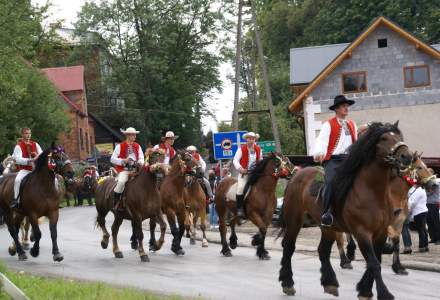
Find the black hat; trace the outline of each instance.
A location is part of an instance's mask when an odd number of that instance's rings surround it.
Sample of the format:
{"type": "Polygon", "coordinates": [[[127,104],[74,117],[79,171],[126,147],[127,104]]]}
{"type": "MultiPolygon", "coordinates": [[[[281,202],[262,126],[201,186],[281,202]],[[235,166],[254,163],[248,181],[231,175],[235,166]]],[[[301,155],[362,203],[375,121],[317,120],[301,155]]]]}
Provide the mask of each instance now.
{"type": "Polygon", "coordinates": [[[354,100],[350,100],[348,99],[343,95],[337,95],[334,99],[334,104],[328,108],[331,110],[335,110],[337,106],[341,105],[346,103],[350,105],[350,106],[354,104],[355,102],[354,100]]]}

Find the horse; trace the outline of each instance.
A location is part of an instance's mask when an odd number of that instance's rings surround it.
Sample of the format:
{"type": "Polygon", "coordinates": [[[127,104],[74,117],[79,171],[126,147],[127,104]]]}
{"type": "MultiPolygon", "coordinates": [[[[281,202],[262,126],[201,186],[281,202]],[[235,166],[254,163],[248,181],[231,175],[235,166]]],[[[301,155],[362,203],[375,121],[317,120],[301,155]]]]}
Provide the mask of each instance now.
{"type": "Polygon", "coordinates": [[[91,175],[88,174],[81,178],[79,182],[79,186],[77,192],[78,206],[82,206],[84,198],[87,198],[88,203],[89,207],[93,205],[92,198],[94,196],[97,186],[97,181],[95,177],[91,175]]]}
{"type": "MultiPolygon", "coordinates": [[[[332,245],[336,238],[336,231],[351,233],[356,240],[367,263],[366,271],[357,286],[358,297],[362,299],[368,299],[373,296],[372,289],[373,282],[376,281],[378,299],[394,299],[383,281],[381,273],[381,255],[387,236],[387,230],[395,218],[396,211],[392,202],[392,181],[395,176],[404,176],[412,164],[414,159],[413,154],[405,143],[398,127],[398,121],[394,124],[383,124],[378,122],[370,125],[366,132],[350,148],[347,157],[339,168],[332,183],[334,187],[333,204],[335,221],[331,228],[321,227],[321,238],[318,250],[321,263],[321,284],[324,288],[324,292],[337,296],[339,284],[329,259],[332,245]]],[[[295,295],[295,290],[292,275],[291,258],[294,252],[296,240],[303,223],[304,212],[308,212],[315,219],[319,220],[322,210],[322,202],[316,191],[323,184],[314,179],[323,176],[316,167],[308,167],[299,171],[289,183],[286,189],[282,214],[282,228],[278,236],[283,238],[282,242],[283,252],[279,277],[284,294],[295,295]]]]}
{"type": "MultiPolygon", "coordinates": [[[[289,178],[292,174],[294,169],[288,159],[279,154],[271,153],[261,161],[257,162],[254,168],[250,170],[249,179],[244,191],[249,191],[246,197],[245,209],[249,220],[258,227],[259,232],[253,236],[252,245],[257,247],[257,256],[262,260],[266,260],[271,259],[264,245],[267,229],[271,223],[274,211],[276,207],[276,199],[275,192],[277,184],[279,178],[289,178]]],[[[235,230],[237,222],[236,195],[237,179],[232,177],[227,177],[222,180],[216,189],[215,202],[219,220],[219,226],[222,248],[221,253],[226,257],[232,257],[231,248],[236,249],[238,240],[235,230]],[[228,246],[226,238],[227,229],[226,222],[228,211],[232,212],[233,216],[230,223],[231,233],[228,246]]]]}
{"type": "Polygon", "coordinates": [[[21,201],[19,209],[11,209],[10,204],[13,200],[14,194],[13,190],[16,174],[10,174],[6,175],[0,179],[0,205],[5,213],[5,220],[10,234],[15,244],[9,248],[10,255],[15,255],[17,252],[19,260],[26,260],[27,256],[18,238],[19,228],[25,216],[28,217],[32,228],[35,240],[33,246],[30,250],[30,254],[34,257],[39,256],[39,244],[41,237],[41,233],[38,222],[39,217],[46,216],[49,220],[49,226],[51,235],[53,260],[59,262],[63,260],[63,257],[59,250],[57,243],[57,224],[59,216],[59,193],[55,184],[55,173],[49,165],[53,148],[49,148],[41,153],[35,161],[35,169],[28,175],[24,178],[20,189],[21,201]]]}
{"type": "Polygon", "coordinates": [[[58,174],[62,176],[64,184],[63,198],[66,199],[67,206],[70,206],[70,200],[73,200],[73,205],[77,207],[77,196],[79,185],[79,181],[75,178],[75,174],[72,162],[64,151],[61,147],[57,147],[53,154],[53,158],[56,164],[55,171],[58,174]]]}
{"type": "Polygon", "coordinates": [[[149,262],[149,257],[145,252],[143,246],[143,240],[142,221],[148,218],[159,223],[161,232],[160,240],[154,245],[157,249],[161,248],[164,242],[166,226],[161,209],[161,201],[157,183],[157,173],[162,172],[162,168],[155,164],[151,165],[145,164],[140,169],[137,176],[128,181],[123,194],[124,212],[115,211],[113,205],[113,191],[116,184],[115,178],[111,177],[106,178],[103,182],[98,185],[96,192],[97,223],[103,233],[101,243],[101,247],[105,250],[108,246],[110,235],[107,230],[105,224],[105,218],[109,211],[113,212],[115,218],[111,228],[112,232],[113,252],[116,258],[123,258],[123,255],[118,246],[117,237],[120,225],[124,219],[131,220],[133,231],[140,257],[142,262],[149,262]]]}
{"type": "Polygon", "coordinates": [[[203,236],[202,243],[202,247],[208,247],[208,242],[206,236],[206,197],[205,193],[202,188],[200,183],[196,177],[191,175],[187,175],[186,177],[184,193],[183,197],[184,199],[185,205],[188,211],[188,217],[185,226],[188,233],[190,233],[190,244],[193,245],[195,244],[197,222],[200,216],[200,228],[202,232],[203,236]]]}
{"type": "MultiPolygon", "coordinates": [[[[436,177],[423,161],[418,153],[414,154],[415,159],[413,164],[410,169],[408,176],[395,176],[392,181],[390,190],[392,194],[391,200],[395,211],[395,217],[390,226],[388,226],[388,240],[391,242],[387,242],[383,250],[383,254],[393,254],[392,265],[392,270],[398,275],[408,275],[408,272],[402,264],[401,264],[399,255],[400,245],[400,237],[404,223],[408,215],[408,193],[410,188],[414,185],[429,189],[436,183],[436,177]]],[[[347,233],[347,239],[348,243],[347,248],[347,257],[349,261],[353,260],[355,255],[356,245],[351,235],[347,233]]],[[[344,252],[344,248],[338,244],[339,252],[344,252]]]]}
{"type": "MultiPolygon", "coordinates": [[[[173,237],[171,249],[178,256],[184,255],[185,253],[181,246],[181,240],[185,230],[185,220],[187,220],[187,213],[185,205],[184,196],[185,176],[189,174],[194,176],[195,172],[196,162],[190,152],[183,150],[179,150],[175,156],[170,160],[171,168],[167,176],[165,176],[161,184],[160,190],[160,194],[162,202],[162,211],[166,215],[173,237]],[[179,226],[176,225],[176,217],[179,226]]],[[[150,220],[150,250],[155,251],[155,222],[150,220]]]]}

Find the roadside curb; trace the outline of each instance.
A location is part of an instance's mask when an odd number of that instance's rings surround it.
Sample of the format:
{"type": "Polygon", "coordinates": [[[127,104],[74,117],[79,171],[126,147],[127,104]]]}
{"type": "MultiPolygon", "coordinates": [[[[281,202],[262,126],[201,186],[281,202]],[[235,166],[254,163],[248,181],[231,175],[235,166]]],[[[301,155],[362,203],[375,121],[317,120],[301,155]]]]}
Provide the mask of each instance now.
{"type": "Polygon", "coordinates": [[[0,285],[6,294],[8,294],[12,299],[17,300],[30,300],[23,292],[2,273],[0,273],[0,285]]]}

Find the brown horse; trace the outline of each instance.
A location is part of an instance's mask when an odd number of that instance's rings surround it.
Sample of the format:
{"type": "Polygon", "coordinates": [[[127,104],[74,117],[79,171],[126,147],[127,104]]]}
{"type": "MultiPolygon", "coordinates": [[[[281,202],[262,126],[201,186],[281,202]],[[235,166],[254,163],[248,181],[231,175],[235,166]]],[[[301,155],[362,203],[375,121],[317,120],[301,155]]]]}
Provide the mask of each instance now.
{"type": "Polygon", "coordinates": [[[97,222],[103,233],[101,244],[102,248],[107,249],[110,236],[105,225],[105,217],[111,209],[115,217],[112,227],[112,232],[113,252],[116,258],[122,258],[123,255],[118,246],[117,237],[120,225],[124,219],[132,221],[132,225],[134,238],[131,242],[136,242],[137,248],[142,262],[148,262],[149,259],[143,248],[143,240],[142,221],[148,218],[159,223],[161,231],[161,235],[159,241],[154,245],[158,249],[162,248],[164,241],[166,226],[161,209],[161,201],[157,183],[157,174],[163,172],[162,168],[152,165],[144,164],[136,177],[130,180],[126,184],[123,197],[124,201],[124,212],[113,211],[113,191],[116,184],[115,178],[109,177],[99,184],[96,193],[96,208],[98,213],[97,222]]]}
{"type": "Polygon", "coordinates": [[[206,196],[197,178],[191,175],[187,175],[186,180],[184,192],[184,200],[188,213],[188,220],[185,225],[187,230],[190,234],[190,244],[194,245],[195,243],[197,222],[200,216],[200,228],[203,234],[202,247],[208,247],[208,243],[205,232],[206,228],[206,196]]]}
{"type": "Polygon", "coordinates": [[[70,201],[73,200],[73,205],[76,206],[77,204],[77,196],[79,185],[79,180],[74,176],[75,174],[72,162],[64,151],[61,147],[57,147],[53,154],[53,158],[56,164],[55,171],[58,174],[62,176],[64,184],[63,194],[62,196],[66,201],[68,206],[70,206],[70,201]]]}
{"type": "MultiPolygon", "coordinates": [[[[185,150],[179,150],[171,161],[171,168],[168,175],[164,178],[160,188],[160,192],[162,203],[162,210],[166,215],[173,237],[171,249],[176,255],[184,255],[185,253],[181,246],[181,240],[185,230],[185,220],[187,220],[187,213],[185,205],[184,196],[185,176],[195,174],[195,170],[196,162],[192,156],[191,153],[185,150]],[[176,218],[179,226],[176,225],[176,218]]],[[[150,249],[154,251],[155,235],[155,223],[150,220],[150,249]]]]}
{"type": "MultiPolygon", "coordinates": [[[[373,123],[355,144],[351,146],[348,156],[338,170],[333,182],[334,186],[333,205],[334,209],[335,221],[331,228],[321,228],[321,240],[318,248],[321,265],[321,283],[324,287],[324,292],[337,296],[339,284],[329,259],[332,245],[336,238],[336,231],[351,233],[357,241],[363,255],[367,263],[367,268],[361,280],[357,285],[358,296],[364,300],[373,297],[372,286],[375,280],[379,299],[394,299],[393,295],[389,292],[383,281],[381,273],[381,255],[387,236],[387,230],[394,220],[396,211],[392,201],[392,181],[395,176],[402,176],[413,163],[413,155],[404,143],[399,129],[396,124],[373,123]]],[[[284,199],[282,236],[283,256],[281,262],[281,268],[279,277],[284,293],[291,295],[295,294],[294,283],[292,277],[291,258],[294,252],[296,240],[303,223],[303,216],[306,211],[316,219],[320,217],[322,204],[316,192],[318,183],[315,179],[321,175],[315,167],[308,167],[298,172],[288,185],[284,199]]]]}
{"type": "Polygon", "coordinates": [[[82,206],[83,205],[83,201],[86,197],[89,206],[93,205],[92,199],[94,196],[96,191],[97,185],[97,181],[95,177],[91,175],[87,174],[87,175],[83,176],[80,180],[77,192],[77,200],[78,206],[82,206]]]}
{"type": "Polygon", "coordinates": [[[9,248],[10,255],[14,255],[17,251],[19,260],[26,260],[27,257],[18,237],[19,228],[25,216],[29,218],[35,240],[30,252],[33,257],[39,256],[39,244],[41,237],[41,233],[38,222],[39,217],[46,216],[49,220],[49,225],[52,242],[52,252],[54,261],[62,261],[63,257],[60,252],[57,243],[57,225],[59,214],[59,193],[55,185],[55,173],[48,165],[52,151],[52,149],[47,149],[40,154],[35,162],[35,169],[28,175],[24,179],[20,190],[20,208],[15,210],[10,208],[10,204],[13,200],[14,195],[13,188],[16,174],[5,175],[0,181],[0,204],[5,214],[7,226],[15,245],[9,248]]]}
{"type": "MultiPolygon", "coordinates": [[[[293,169],[288,159],[284,158],[279,154],[272,154],[257,163],[249,175],[249,179],[245,191],[249,190],[246,201],[245,207],[247,214],[249,220],[258,227],[259,233],[253,236],[252,245],[257,247],[257,256],[263,260],[271,259],[264,245],[267,229],[271,222],[276,205],[276,199],[275,192],[277,183],[279,178],[288,178],[292,175],[293,169]]],[[[237,222],[236,198],[237,178],[229,177],[222,180],[216,189],[215,200],[216,208],[219,219],[219,225],[222,247],[221,253],[227,257],[232,256],[230,246],[234,250],[237,246],[237,236],[235,230],[235,226],[237,222]],[[231,233],[228,246],[226,239],[226,232],[227,234],[226,221],[229,210],[234,215],[230,223],[231,233]]]]}

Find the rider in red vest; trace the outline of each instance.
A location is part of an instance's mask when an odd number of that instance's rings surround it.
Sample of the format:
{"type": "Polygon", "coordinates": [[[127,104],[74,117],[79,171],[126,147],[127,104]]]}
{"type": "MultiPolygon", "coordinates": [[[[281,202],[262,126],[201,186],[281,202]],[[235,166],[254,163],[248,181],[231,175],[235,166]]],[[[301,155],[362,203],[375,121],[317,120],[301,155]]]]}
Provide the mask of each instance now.
{"type": "Polygon", "coordinates": [[[332,190],[331,182],[336,172],[337,167],[341,164],[346,156],[346,152],[350,145],[357,140],[357,128],[354,121],[347,119],[349,108],[355,101],[347,99],[344,95],[339,95],[334,98],[334,104],[328,109],[335,111],[336,116],[322,124],[321,130],[314,146],[313,155],[315,160],[323,164],[325,171],[325,185],[323,199],[323,214],[321,218],[321,226],[330,227],[333,223],[333,216],[331,212],[332,190]]]}
{"type": "Polygon", "coordinates": [[[14,149],[13,156],[18,172],[15,179],[14,186],[14,200],[12,204],[11,203],[11,208],[19,208],[19,195],[20,185],[24,177],[30,173],[34,169],[33,163],[34,161],[42,151],[41,147],[36,142],[31,140],[31,130],[28,128],[23,128],[21,132],[22,138],[18,142],[14,149]]]}
{"type": "Polygon", "coordinates": [[[246,144],[240,147],[235,154],[233,161],[234,166],[239,173],[237,180],[237,192],[236,196],[237,214],[238,218],[245,218],[244,205],[244,199],[245,195],[243,194],[245,185],[246,185],[248,178],[248,170],[258,161],[264,159],[260,147],[256,143],[256,141],[259,137],[259,135],[253,132],[249,132],[242,135],[246,140],[246,144]]]}
{"type": "Polygon", "coordinates": [[[128,180],[130,173],[132,173],[136,165],[144,165],[144,155],[142,150],[139,144],[135,142],[136,136],[139,132],[132,127],[130,127],[125,130],[120,131],[125,134],[126,140],[115,147],[114,151],[111,158],[111,163],[114,164],[116,169],[118,173],[117,179],[117,183],[114,190],[114,202],[115,210],[123,210],[120,204],[122,197],[123,192],[125,188],[125,184],[128,180]]]}
{"type": "Polygon", "coordinates": [[[154,146],[153,149],[154,150],[162,149],[164,151],[165,155],[164,161],[162,161],[166,164],[169,164],[170,160],[175,156],[176,152],[174,148],[172,146],[174,143],[175,139],[176,139],[180,136],[175,136],[173,132],[171,131],[167,131],[169,132],[166,132],[165,136],[161,138],[161,143],[154,146]]]}
{"type": "Polygon", "coordinates": [[[186,148],[187,151],[189,151],[197,163],[198,165],[198,177],[202,179],[205,187],[206,192],[210,202],[213,201],[213,195],[212,191],[211,186],[208,180],[204,175],[206,171],[206,163],[198,152],[196,147],[192,145],[191,145],[186,148]]]}

